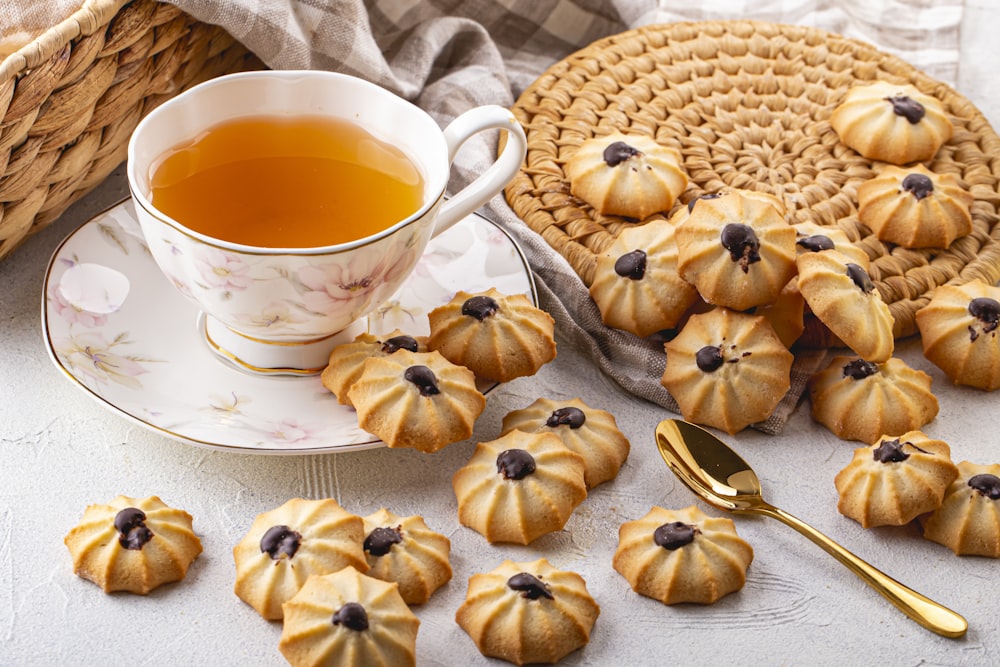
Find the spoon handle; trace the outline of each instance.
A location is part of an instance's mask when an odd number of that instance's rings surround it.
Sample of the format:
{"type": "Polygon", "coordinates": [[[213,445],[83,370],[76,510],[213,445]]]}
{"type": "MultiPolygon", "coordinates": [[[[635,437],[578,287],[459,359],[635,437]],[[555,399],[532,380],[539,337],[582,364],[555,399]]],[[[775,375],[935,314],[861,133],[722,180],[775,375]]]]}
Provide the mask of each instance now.
{"type": "Polygon", "coordinates": [[[942,636],[954,638],[963,636],[967,630],[968,624],[964,617],[902,584],[860,558],[819,531],[790,514],[778,508],[765,503],[750,510],[773,517],[792,527],[815,543],[847,567],[909,617],[924,627],[942,636]]]}

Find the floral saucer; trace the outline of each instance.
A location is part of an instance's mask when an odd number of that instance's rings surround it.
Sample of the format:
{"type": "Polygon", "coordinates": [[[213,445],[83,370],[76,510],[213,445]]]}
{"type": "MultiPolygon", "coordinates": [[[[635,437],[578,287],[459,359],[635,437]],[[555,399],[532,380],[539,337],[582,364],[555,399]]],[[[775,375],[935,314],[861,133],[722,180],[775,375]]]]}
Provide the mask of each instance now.
{"type": "MultiPolygon", "coordinates": [[[[344,451],[381,446],[382,442],[359,427],[354,409],[341,405],[322,385],[318,376],[300,377],[252,375],[224,362],[210,349],[198,325],[199,308],[182,296],[159,271],[140,234],[130,199],[93,218],[67,237],[55,252],[47,269],[42,308],[43,335],[52,360],[69,378],[106,407],[157,433],[197,446],[250,453],[297,454],[344,451]]],[[[493,287],[507,294],[523,293],[538,304],[529,265],[513,239],[487,219],[473,214],[432,240],[408,282],[359,327],[376,334],[399,329],[416,336],[428,334],[427,312],[451,299],[458,290],[477,292],[493,287]]]]}

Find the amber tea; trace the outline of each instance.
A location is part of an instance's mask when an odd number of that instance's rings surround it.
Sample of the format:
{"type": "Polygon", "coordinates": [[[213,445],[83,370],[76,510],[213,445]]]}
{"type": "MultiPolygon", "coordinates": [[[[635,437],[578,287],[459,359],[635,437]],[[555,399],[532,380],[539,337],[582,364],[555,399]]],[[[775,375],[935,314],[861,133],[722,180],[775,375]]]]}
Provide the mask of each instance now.
{"type": "Polygon", "coordinates": [[[251,246],[300,248],[325,246],[358,240],[379,232],[417,212],[423,201],[423,177],[414,163],[396,147],[378,140],[361,127],[341,119],[319,116],[256,116],[234,119],[212,127],[191,141],[170,151],[151,167],[151,194],[153,206],[190,229],[218,239],[251,246]]]}

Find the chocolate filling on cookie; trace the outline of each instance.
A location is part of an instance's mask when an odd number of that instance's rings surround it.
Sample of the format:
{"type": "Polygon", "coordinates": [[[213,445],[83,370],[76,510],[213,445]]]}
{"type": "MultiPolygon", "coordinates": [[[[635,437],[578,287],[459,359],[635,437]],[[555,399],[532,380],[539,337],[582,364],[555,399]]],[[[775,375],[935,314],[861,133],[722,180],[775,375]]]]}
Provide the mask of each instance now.
{"type": "Polygon", "coordinates": [[[535,600],[541,597],[549,599],[555,599],[548,585],[537,577],[529,573],[521,572],[510,577],[507,582],[507,586],[513,590],[521,592],[521,596],[531,600],[535,600]]]}
{"type": "Polygon", "coordinates": [[[903,117],[912,124],[917,124],[925,116],[925,109],[923,105],[909,97],[905,95],[895,95],[891,97],[885,98],[892,106],[895,114],[903,117]]]}
{"type": "Polygon", "coordinates": [[[693,541],[698,530],[696,526],[677,521],[661,525],[654,531],[653,536],[654,542],[659,546],[671,551],[675,550],[693,542],[693,541]]]}
{"type": "Polygon", "coordinates": [[[903,445],[910,443],[903,443],[898,438],[893,440],[883,440],[873,451],[873,457],[875,461],[882,463],[893,463],[905,461],[910,455],[903,451],[903,445]]]}
{"type": "Polygon", "coordinates": [[[365,539],[363,545],[363,550],[377,557],[383,556],[388,553],[393,545],[403,542],[400,528],[384,527],[380,527],[374,528],[365,539]]]}
{"type": "Polygon", "coordinates": [[[847,263],[846,268],[846,274],[861,291],[867,294],[873,292],[875,288],[868,274],[863,267],[854,263],[847,263]]]}
{"type": "Polygon", "coordinates": [[[603,159],[609,167],[615,167],[631,158],[641,154],[639,150],[632,146],[622,141],[617,141],[608,145],[603,152],[603,159]]]}
{"type": "Polygon", "coordinates": [[[724,362],[720,346],[704,346],[697,351],[696,356],[696,364],[700,370],[707,373],[717,370],[724,362]]]}
{"type": "Polygon", "coordinates": [[[981,332],[976,330],[975,326],[969,326],[970,336],[971,341],[975,341],[981,333],[990,333],[995,331],[1000,325],[1000,302],[994,299],[987,297],[977,297],[972,300],[968,307],[969,314],[979,320],[982,324],[981,332]]]}
{"type": "Polygon", "coordinates": [[[520,480],[534,472],[536,468],[536,464],[533,456],[528,452],[522,449],[508,449],[500,453],[497,458],[497,470],[505,479],[520,480]]]}
{"type": "Polygon", "coordinates": [[[877,364],[859,358],[850,362],[843,367],[843,377],[850,377],[855,380],[860,380],[875,374],[879,371],[877,364]]]}
{"type": "Polygon", "coordinates": [[[331,620],[333,625],[341,625],[352,630],[361,631],[368,629],[369,625],[368,616],[364,607],[360,604],[356,602],[348,602],[335,612],[331,620]]]}
{"type": "Polygon", "coordinates": [[[710,193],[701,195],[691,200],[687,205],[688,211],[690,214],[693,210],[697,202],[701,200],[706,200],[715,199],[721,197],[724,193],[719,192],[715,193],[710,193]]]}
{"type": "Polygon", "coordinates": [[[139,508],[129,507],[118,512],[114,521],[114,525],[119,534],[119,543],[123,548],[131,550],[140,550],[154,535],[150,529],[145,525],[146,515],[139,508]]]}
{"type": "Polygon", "coordinates": [[[261,539],[260,546],[261,553],[267,553],[273,561],[283,558],[293,558],[301,544],[302,535],[285,525],[275,525],[268,529],[261,539]]]}
{"type": "Polygon", "coordinates": [[[622,277],[637,281],[643,279],[646,271],[647,255],[645,251],[638,249],[621,255],[614,264],[614,269],[616,274],[622,277]]]}
{"type": "Polygon", "coordinates": [[[461,311],[463,315],[470,316],[480,321],[484,320],[488,317],[495,315],[499,310],[499,304],[495,299],[489,296],[480,295],[471,297],[463,303],[461,311]]]}
{"type": "Polygon", "coordinates": [[[930,178],[924,174],[916,173],[908,174],[902,181],[901,186],[903,190],[911,193],[918,201],[923,199],[932,194],[934,190],[934,185],[930,178]]]}
{"type": "Polygon", "coordinates": [[[572,429],[578,429],[586,422],[586,414],[581,410],[575,407],[565,407],[554,410],[546,422],[547,426],[552,428],[563,425],[567,425],[572,429]]]}
{"type": "Polygon", "coordinates": [[[835,243],[827,236],[818,234],[804,237],[795,242],[807,251],[814,252],[819,252],[825,250],[830,250],[835,248],[835,243]]]}
{"type": "Polygon", "coordinates": [[[431,369],[423,365],[415,365],[407,368],[404,372],[404,379],[410,382],[416,386],[422,396],[431,396],[440,394],[440,390],[437,384],[437,378],[431,369]]]}
{"type": "Polygon", "coordinates": [[[762,259],[759,252],[760,244],[758,237],[750,226],[740,223],[729,223],[724,226],[720,237],[723,247],[728,250],[732,261],[738,264],[744,273],[748,273],[750,264],[758,262],[762,259]]]}
{"type": "Polygon", "coordinates": [[[995,475],[987,473],[973,475],[968,481],[968,485],[984,496],[992,500],[1000,500],[1000,479],[995,475]]]}
{"type": "Polygon", "coordinates": [[[381,351],[386,354],[392,354],[400,349],[404,349],[414,353],[418,352],[418,342],[412,336],[406,335],[398,335],[390,338],[383,342],[381,347],[381,351]]]}

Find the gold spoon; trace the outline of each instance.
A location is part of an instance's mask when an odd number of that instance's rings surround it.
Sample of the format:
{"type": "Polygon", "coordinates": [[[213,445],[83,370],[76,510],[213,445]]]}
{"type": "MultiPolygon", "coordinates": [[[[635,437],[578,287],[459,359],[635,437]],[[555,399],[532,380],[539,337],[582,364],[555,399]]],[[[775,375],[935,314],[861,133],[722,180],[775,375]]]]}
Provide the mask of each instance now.
{"type": "Polygon", "coordinates": [[[967,632],[968,623],[962,616],[914,591],[877,569],[804,522],[765,501],[762,496],[760,481],[750,466],[732,449],[711,433],[693,424],[679,420],[669,419],[661,422],[656,428],[656,442],[661,455],[673,472],[697,495],[711,505],[726,511],[755,513],[776,518],[804,535],[851,570],[913,620],[929,630],[946,637],[961,637],[967,632]]]}

